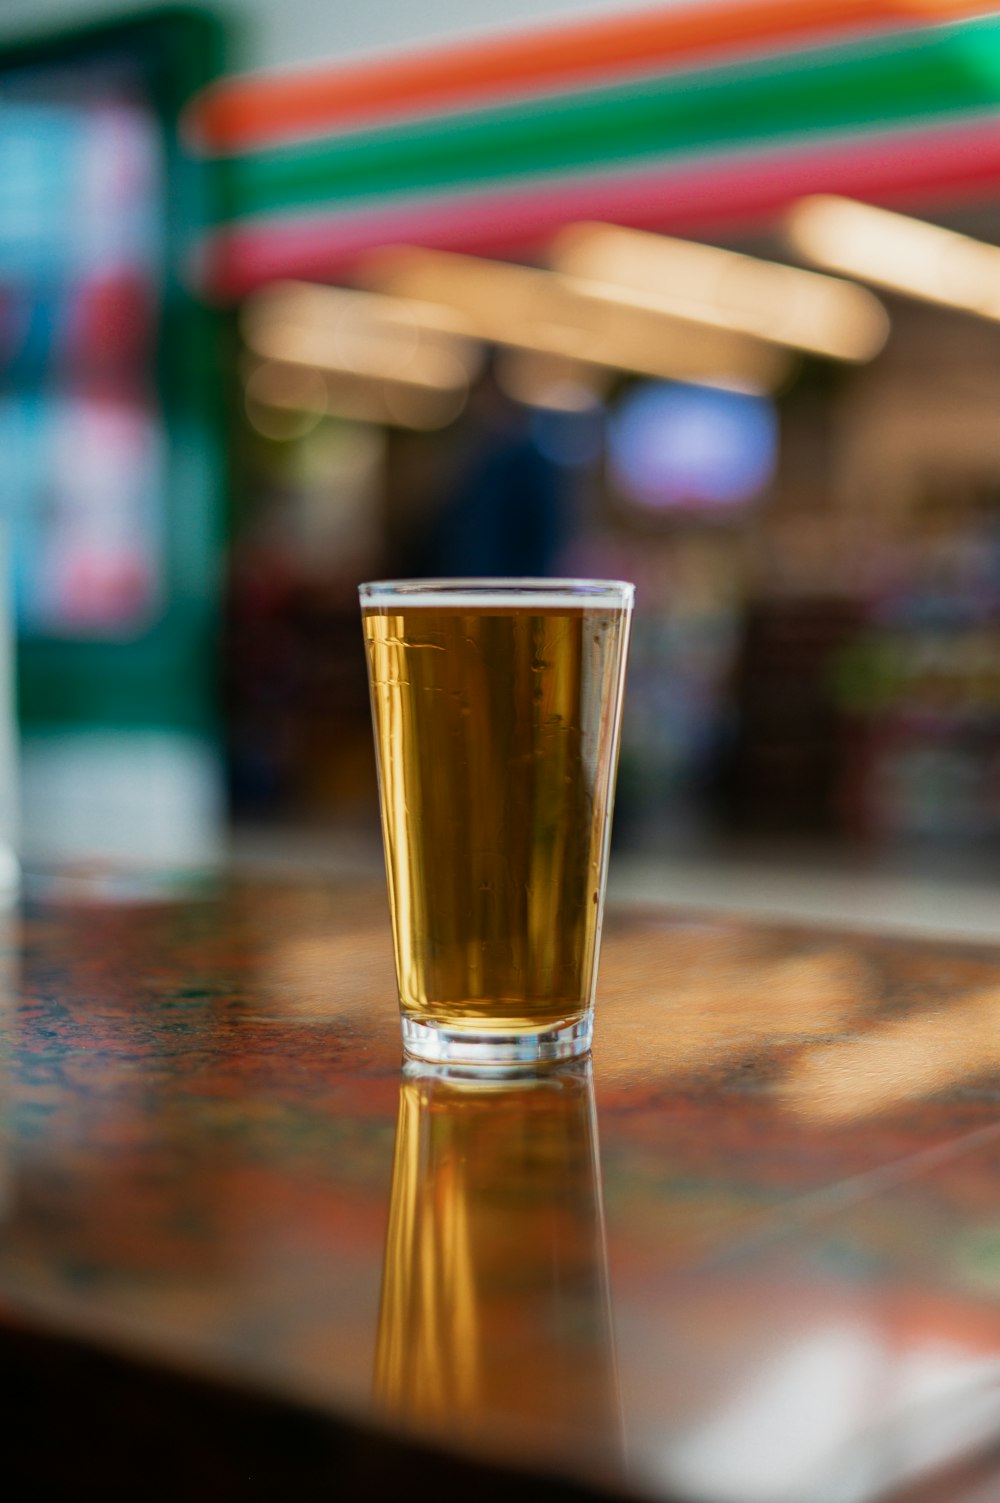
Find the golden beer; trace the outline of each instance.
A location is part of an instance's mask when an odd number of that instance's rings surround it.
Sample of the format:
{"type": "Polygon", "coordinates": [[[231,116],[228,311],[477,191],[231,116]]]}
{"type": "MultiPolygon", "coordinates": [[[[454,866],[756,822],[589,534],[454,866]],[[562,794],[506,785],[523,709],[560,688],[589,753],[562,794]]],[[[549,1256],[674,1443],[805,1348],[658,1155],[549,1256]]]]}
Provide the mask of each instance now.
{"type": "Polygon", "coordinates": [[[391,916],[406,1048],[429,1059],[561,1058],[588,1049],[602,912],[631,602],[631,586],[542,582],[529,590],[483,581],[450,585],[362,586],[362,611],[368,658],[391,916]]]}
{"type": "Polygon", "coordinates": [[[422,1435],[543,1460],[585,1454],[594,1465],[620,1462],[621,1427],[590,1061],[579,1061],[513,1079],[455,1078],[455,1067],[411,1062],[405,1066],[401,1089],[374,1372],[375,1403],[390,1422],[422,1435]]]}

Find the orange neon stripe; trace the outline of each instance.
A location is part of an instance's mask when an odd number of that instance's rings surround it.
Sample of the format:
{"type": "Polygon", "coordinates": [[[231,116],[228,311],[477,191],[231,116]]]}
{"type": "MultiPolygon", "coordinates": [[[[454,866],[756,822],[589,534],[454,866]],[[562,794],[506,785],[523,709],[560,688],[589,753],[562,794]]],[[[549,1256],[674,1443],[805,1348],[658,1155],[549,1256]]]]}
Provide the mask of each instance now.
{"type": "Polygon", "coordinates": [[[186,122],[200,149],[224,153],[400,115],[446,109],[453,103],[557,88],[621,70],[679,65],[716,53],[794,43],[817,33],[831,36],[854,29],[879,30],[944,23],[1000,11],[1000,0],[729,0],[725,3],[649,11],[504,36],[490,36],[399,56],[284,73],[237,76],[213,84],[192,103],[186,122]]]}

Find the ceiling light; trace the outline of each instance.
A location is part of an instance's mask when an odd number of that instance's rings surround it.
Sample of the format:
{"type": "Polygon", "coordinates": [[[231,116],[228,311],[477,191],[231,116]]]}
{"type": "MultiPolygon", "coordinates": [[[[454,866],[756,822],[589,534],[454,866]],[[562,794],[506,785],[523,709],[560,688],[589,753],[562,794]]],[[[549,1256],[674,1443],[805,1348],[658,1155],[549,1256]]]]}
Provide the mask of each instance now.
{"type": "Polygon", "coordinates": [[[421,306],[438,305],[451,310],[477,337],[494,344],[658,377],[769,390],[783,379],[788,369],[788,357],[771,343],[747,332],[662,310],[550,271],[439,251],[400,248],[377,253],[364,265],[365,286],[421,306]]]}
{"type": "Polygon", "coordinates": [[[884,345],[889,327],[887,312],[871,292],[846,281],[711,246],[603,224],[573,224],[554,240],[552,264],[594,296],[619,301],[641,309],[755,337],[771,343],[846,361],[870,360],[884,345]]]}
{"type": "Polygon", "coordinates": [[[418,308],[402,299],[388,298],[363,291],[298,283],[275,283],[248,300],[241,313],[241,331],[248,350],[261,359],[326,371],[387,379],[413,386],[451,392],[464,389],[482,361],[481,348],[458,325],[458,319],[445,307],[418,308]]]}
{"type": "Polygon", "coordinates": [[[812,262],[858,276],[884,288],[1000,321],[1000,249],[941,227],[849,199],[822,195],[802,199],[789,211],[786,233],[797,252],[812,262]]]}

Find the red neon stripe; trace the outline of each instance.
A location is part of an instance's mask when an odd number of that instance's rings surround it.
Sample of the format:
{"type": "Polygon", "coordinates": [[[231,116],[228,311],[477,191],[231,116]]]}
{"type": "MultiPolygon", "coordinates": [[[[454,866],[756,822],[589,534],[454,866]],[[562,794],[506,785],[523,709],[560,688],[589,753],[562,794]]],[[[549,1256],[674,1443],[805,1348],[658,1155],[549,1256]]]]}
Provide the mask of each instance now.
{"type": "Polygon", "coordinates": [[[754,48],[775,51],[822,36],[842,39],[845,32],[891,30],[953,21],[998,11],[998,0],[725,0],[541,29],[512,37],[493,36],[385,59],[276,74],[238,76],[218,82],[195,98],[186,117],[187,129],[202,151],[227,153],[417,113],[444,111],[461,104],[494,102],[498,99],[579,86],[617,73],[685,65],[754,48]]]}
{"type": "Polygon", "coordinates": [[[364,253],[394,243],[496,255],[531,255],[565,223],[587,218],[688,236],[770,223],[796,199],[813,192],[828,192],[893,206],[944,205],[984,198],[984,188],[1000,185],[1000,121],[992,119],[932,133],[918,130],[867,137],[757,159],[691,162],[654,169],[433,200],[409,201],[374,211],[249,222],[214,236],[203,248],[199,281],[213,297],[235,299],[271,279],[286,277],[332,280],[345,277],[364,253]]]}

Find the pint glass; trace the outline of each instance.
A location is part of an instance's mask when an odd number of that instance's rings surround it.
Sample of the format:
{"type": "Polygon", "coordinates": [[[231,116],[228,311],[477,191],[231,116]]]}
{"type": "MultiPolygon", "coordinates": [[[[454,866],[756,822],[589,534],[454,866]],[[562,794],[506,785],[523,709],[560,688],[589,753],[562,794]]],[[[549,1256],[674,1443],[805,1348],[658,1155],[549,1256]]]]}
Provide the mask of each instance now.
{"type": "Polygon", "coordinates": [[[359,589],[369,671],[388,886],[405,1052],[427,1060],[494,1063],[561,1059],[587,1053],[590,1043],[633,586],[619,582],[565,580],[457,580],[371,583],[359,589]]]}

